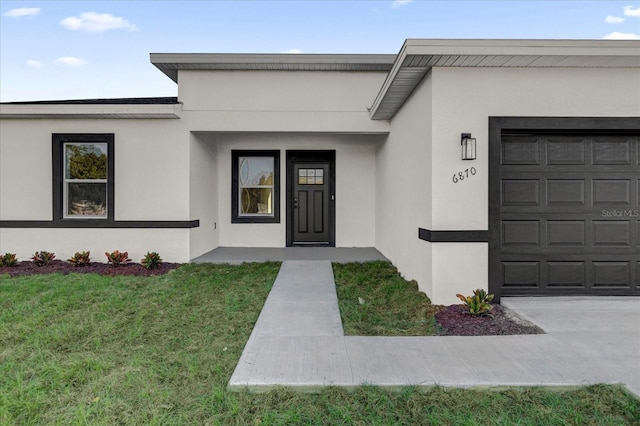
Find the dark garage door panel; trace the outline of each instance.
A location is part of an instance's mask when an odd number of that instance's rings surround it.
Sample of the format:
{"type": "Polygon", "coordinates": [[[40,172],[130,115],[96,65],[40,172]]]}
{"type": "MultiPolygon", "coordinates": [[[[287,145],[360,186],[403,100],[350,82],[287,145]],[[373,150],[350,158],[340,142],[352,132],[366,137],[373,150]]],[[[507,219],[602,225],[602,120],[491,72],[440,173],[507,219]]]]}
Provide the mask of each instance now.
{"type": "Polygon", "coordinates": [[[608,295],[640,294],[640,137],[635,135],[619,135],[503,134],[500,143],[499,184],[499,199],[491,200],[499,203],[498,218],[492,218],[491,242],[492,266],[500,272],[491,276],[500,283],[491,283],[494,290],[501,295],[594,294],[608,295]]]}

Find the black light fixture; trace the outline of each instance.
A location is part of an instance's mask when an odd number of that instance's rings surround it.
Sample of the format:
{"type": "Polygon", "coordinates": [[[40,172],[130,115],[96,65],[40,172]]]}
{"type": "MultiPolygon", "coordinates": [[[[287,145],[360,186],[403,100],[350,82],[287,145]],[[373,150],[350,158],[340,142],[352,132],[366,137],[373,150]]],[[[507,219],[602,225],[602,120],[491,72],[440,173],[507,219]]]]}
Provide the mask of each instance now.
{"type": "Polygon", "coordinates": [[[462,133],[461,136],[462,156],[462,160],[476,160],[476,139],[471,137],[471,133],[462,133]]]}

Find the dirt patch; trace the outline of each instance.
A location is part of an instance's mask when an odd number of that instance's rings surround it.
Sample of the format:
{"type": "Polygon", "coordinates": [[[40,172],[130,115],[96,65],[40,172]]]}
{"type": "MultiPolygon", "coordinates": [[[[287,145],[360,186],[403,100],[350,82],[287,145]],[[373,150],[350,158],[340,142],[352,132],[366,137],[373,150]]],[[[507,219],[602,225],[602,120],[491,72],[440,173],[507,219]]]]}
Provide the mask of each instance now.
{"type": "Polygon", "coordinates": [[[543,334],[545,332],[535,325],[519,316],[514,312],[499,305],[494,304],[490,316],[476,316],[465,313],[464,305],[452,305],[445,307],[435,314],[438,335],[447,336],[474,336],[499,335],[543,334]]]}
{"type": "Polygon", "coordinates": [[[82,266],[76,266],[73,264],[65,261],[55,260],[51,265],[43,266],[38,266],[29,261],[20,261],[17,266],[9,267],[0,267],[0,275],[7,274],[13,277],[40,274],[59,273],[63,274],[76,273],[93,273],[108,276],[148,276],[165,274],[181,265],[177,263],[161,263],[157,268],[150,270],[146,269],[142,264],[132,263],[115,267],[109,264],[97,262],[82,266]]]}

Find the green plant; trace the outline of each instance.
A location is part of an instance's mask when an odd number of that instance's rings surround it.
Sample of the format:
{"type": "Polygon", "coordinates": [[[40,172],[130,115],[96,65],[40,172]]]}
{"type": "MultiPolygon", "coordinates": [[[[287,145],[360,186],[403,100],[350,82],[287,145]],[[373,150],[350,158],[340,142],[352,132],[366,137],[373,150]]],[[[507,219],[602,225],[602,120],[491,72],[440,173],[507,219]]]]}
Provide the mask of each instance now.
{"type": "Polygon", "coordinates": [[[128,252],[121,252],[118,250],[116,250],[111,253],[105,252],[106,258],[107,256],[108,263],[115,267],[127,264],[131,260],[128,256],[128,252]]]}
{"type": "Polygon", "coordinates": [[[90,251],[84,251],[80,252],[76,252],[73,256],[74,257],[69,258],[68,261],[78,267],[84,266],[90,264],[90,251]]]}
{"type": "Polygon", "coordinates": [[[31,258],[34,263],[38,266],[46,266],[52,264],[53,260],[55,259],[55,255],[53,252],[41,251],[36,251],[32,257],[31,258]]]}
{"type": "Polygon", "coordinates": [[[141,263],[145,268],[149,270],[157,268],[162,262],[162,258],[160,256],[157,252],[147,252],[145,256],[141,259],[141,263]]]}
{"type": "Polygon", "coordinates": [[[17,265],[17,259],[16,254],[7,252],[2,256],[0,256],[0,267],[12,267],[17,265]]]}
{"type": "Polygon", "coordinates": [[[477,289],[473,291],[473,296],[465,296],[461,294],[455,294],[464,304],[466,308],[468,313],[473,315],[480,316],[489,315],[489,314],[493,307],[490,302],[494,299],[494,294],[488,294],[485,290],[481,289],[477,289]]]}

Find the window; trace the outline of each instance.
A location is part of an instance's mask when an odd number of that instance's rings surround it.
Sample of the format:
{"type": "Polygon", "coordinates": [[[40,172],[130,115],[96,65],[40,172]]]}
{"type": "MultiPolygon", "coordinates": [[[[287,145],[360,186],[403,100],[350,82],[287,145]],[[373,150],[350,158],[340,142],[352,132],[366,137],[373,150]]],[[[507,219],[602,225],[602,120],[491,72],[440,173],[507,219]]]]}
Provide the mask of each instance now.
{"type": "Polygon", "coordinates": [[[298,184],[303,185],[324,185],[324,169],[299,169],[298,178],[298,184]]]}
{"type": "Polygon", "coordinates": [[[113,219],[113,134],[53,134],[53,143],[54,220],[71,219],[113,219]]]}
{"type": "Polygon", "coordinates": [[[279,151],[232,151],[232,223],[279,223],[280,219],[279,214],[280,205],[279,201],[280,181],[279,151]]]}

